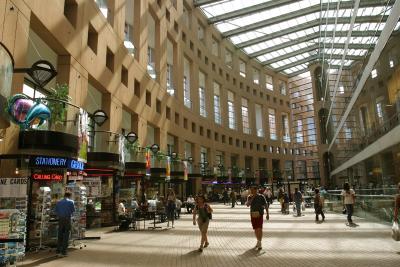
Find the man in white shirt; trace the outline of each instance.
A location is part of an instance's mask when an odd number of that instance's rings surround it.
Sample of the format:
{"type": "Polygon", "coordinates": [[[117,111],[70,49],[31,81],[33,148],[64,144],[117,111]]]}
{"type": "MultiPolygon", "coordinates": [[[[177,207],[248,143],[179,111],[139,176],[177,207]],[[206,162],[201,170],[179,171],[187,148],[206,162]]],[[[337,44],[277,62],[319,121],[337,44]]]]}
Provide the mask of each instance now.
{"type": "Polygon", "coordinates": [[[126,200],[123,200],[119,203],[118,208],[119,228],[121,230],[127,230],[129,229],[130,221],[127,217],[126,214],[126,210],[125,206],[126,204],[126,200]]]}
{"type": "Polygon", "coordinates": [[[194,207],[195,200],[194,199],[190,194],[188,198],[187,197],[186,205],[187,213],[192,213],[192,211],[194,207]]]}

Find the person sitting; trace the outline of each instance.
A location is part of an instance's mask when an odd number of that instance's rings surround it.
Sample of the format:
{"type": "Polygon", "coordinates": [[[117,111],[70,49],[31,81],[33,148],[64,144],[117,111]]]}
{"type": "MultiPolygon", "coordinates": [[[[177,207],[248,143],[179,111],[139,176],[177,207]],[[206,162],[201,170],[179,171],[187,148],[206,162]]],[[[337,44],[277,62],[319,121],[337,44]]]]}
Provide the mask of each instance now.
{"type": "Polygon", "coordinates": [[[119,226],[119,230],[128,230],[131,222],[127,215],[126,206],[125,208],[126,202],[127,201],[123,200],[119,203],[118,210],[119,226]]]}
{"type": "Polygon", "coordinates": [[[187,213],[192,213],[194,207],[195,201],[193,197],[191,196],[193,195],[189,195],[188,199],[187,197],[186,205],[187,213]]]}
{"type": "Polygon", "coordinates": [[[176,203],[176,210],[175,219],[181,218],[180,217],[181,209],[182,205],[182,201],[180,199],[176,198],[175,205],[176,203]]]}

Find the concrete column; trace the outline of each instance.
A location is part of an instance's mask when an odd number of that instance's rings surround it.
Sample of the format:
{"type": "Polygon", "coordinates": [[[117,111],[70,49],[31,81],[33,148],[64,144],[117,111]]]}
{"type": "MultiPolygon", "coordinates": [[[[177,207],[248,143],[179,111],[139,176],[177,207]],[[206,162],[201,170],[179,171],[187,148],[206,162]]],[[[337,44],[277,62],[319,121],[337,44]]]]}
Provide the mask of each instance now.
{"type": "Polygon", "coordinates": [[[108,14],[112,17],[107,20],[112,24],[114,30],[117,34],[120,39],[123,40],[125,39],[124,28],[125,30],[125,0],[107,0],[108,5],[108,9],[109,9],[111,14],[108,14]]]}
{"type": "Polygon", "coordinates": [[[135,4],[134,11],[134,39],[136,52],[135,53],[135,59],[139,61],[139,64],[143,67],[141,68],[147,69],[147,41],[148,37],[147,22],[148,18],[146,17],[149,15],[147,10],[148,2],[147,0],[141,0],[139,1],[134,1],[134,6],[135,4]]]}

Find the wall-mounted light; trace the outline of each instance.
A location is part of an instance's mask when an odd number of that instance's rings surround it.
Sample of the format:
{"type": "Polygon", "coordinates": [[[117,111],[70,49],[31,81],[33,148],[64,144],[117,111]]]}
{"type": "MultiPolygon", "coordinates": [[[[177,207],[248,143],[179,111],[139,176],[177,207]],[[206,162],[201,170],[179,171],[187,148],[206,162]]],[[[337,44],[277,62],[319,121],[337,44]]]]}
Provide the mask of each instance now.
{"type": "Polygon", "coordinates": [[[91,116],[95,123],[100,127],[103,125],[108,118],[108,115],[104,112],[106,111],[100,110],[96,110],[91,116]]]}
{"type": "Polygon", "coordinates": [[[19,168],[17,166],[15,169],[15,174],[18,175],[19,173],[19,168]]]}
{"type": "Polygon", "coordinates": [[[174,160],[177,159],[178,155],[176,152],[172,152],[171,154],[171,158],[174,160]]]}
{"type": "Polygon", "coordinates": [[[159,150],[160,149],[158,144],[153,144],[150,148],[150,150],[154,153],[152,154],[157,154],[159,150]]]}
{"type": "Polygon", "coordinates": [[[136,142],[138,138],[137,134],[134,132],[129,132],[125,137],[130,144],[132,144],[136,142]]]}
{"type": "Polygon", "coordinates": [[[193,162],[193,157],[188,157],[187,160],[191,165],[193,162]]]}
{"type": "Polygon", "coordinates": [[[40,60],[36,62],[29,68],[14,68],[14,73],[27,73],[33,80],[37,85],[43,88],[46,85],[57,75],[57,72],[54,67],[49,61],[44,60],[40,60]]]}

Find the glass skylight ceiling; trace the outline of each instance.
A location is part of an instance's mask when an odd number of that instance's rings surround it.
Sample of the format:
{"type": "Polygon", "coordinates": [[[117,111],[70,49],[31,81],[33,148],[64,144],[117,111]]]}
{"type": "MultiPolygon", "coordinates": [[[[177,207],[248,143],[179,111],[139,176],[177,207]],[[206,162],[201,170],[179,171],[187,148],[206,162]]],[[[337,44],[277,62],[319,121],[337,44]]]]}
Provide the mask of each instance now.
{"type": "MultiPolygon", "coordinates": [[[[339,68],[342,63],[342,59],[348,32],[352,30],[352,34],[343,64],[345,67],[349,67],[355,60],[363,60],[377,41],[381,31],[390,12],[395,0],[360,0],[354,24],[351,29],[351,21],[354,11],[354,0],[213,0],[194,0],[195,6],[199,6],[210,22],[214,24],[224,37],[229,39],[234,44],[252,58],[277,71],[293,76],[306,71],[310,62],[324,60],[334,69],[339,68]]],[[[400,28],[399,22],[395,30],[400,28]]]]}

